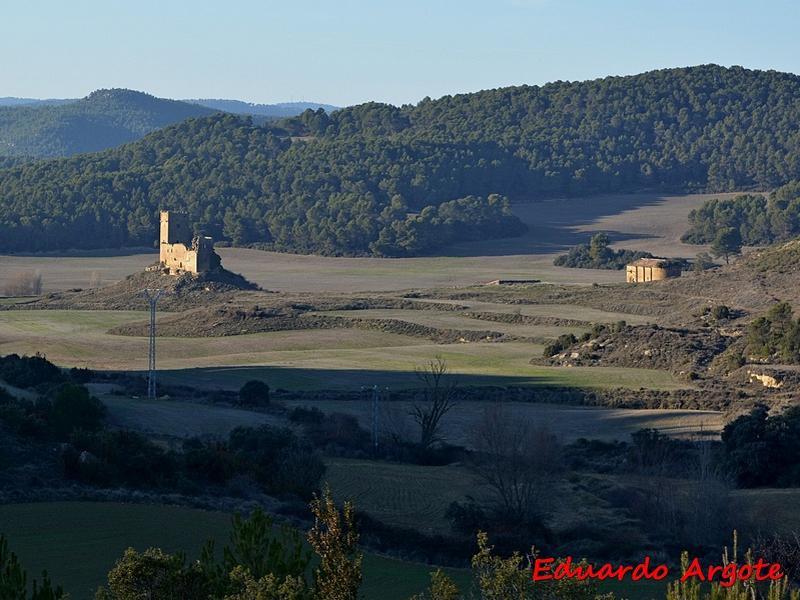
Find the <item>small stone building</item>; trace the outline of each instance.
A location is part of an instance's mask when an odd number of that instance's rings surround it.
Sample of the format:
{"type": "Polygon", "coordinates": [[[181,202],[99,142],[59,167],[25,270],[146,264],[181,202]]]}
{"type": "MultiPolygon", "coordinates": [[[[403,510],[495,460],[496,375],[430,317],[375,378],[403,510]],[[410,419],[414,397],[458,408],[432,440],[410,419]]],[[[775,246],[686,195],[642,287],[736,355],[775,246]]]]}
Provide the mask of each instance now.
{"type": "Polygon", "coordinates": [[[632,262],[626,266],[626,281],[629,283],[638,283],[662,280],[681,276],[681,264],[666,259],[658,258],[643,258],[632,262]]]}
{"type": "Polygon", "coordinates": [[[210,271],[219,267],[219,257],[214,251],[212,238],[204,236],[195,236],[189,223],[188,214],[170,211],[160,211],[160,254],[159,258],[161,266],[171,274],[191,273],[198,274],[210,271]]]}

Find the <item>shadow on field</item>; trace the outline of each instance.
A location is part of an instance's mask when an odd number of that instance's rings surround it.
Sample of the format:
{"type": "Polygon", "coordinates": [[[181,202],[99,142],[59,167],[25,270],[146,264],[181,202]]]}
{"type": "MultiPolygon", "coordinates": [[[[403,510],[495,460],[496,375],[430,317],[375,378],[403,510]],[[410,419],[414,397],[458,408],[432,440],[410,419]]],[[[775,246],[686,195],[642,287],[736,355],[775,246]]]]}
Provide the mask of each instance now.
{"type": "MultiPolygon", "coordinates": [[[[512,208],[515,215],[528,226],[527,232],[518,237],[457,244],[438,253],[449,256],[496,256],[528,254],[532,255],[562,252],[575,245],[588,242],[597,231],[581,231],[580,228],[591,225],[602,218],[641,208],[662,204],[666,199],[665,195],[643,194],[632,194],[574,198],[515,204],[512,208]]],[[[639,240],[657,237],[639,232],[631,232],[603,229],[615,243],[633,239],[639,240]]]]}
{"type": "MultiPolygon", "coordinates": [[[[356,391],[364,387],[376,386],[397,389],[410,389],[422,385],[416,371],[394,371],[350,369],[317,369],[271,366],[233,366],[180,369],[158,371],[159,381],[169,384],[190,386],[207,389],[222,389],[237,390],[245,382],[257,378],[268,383],[272,389],[356,391]]],[[[471,375],[457,374],[451,377],[461,386],[543,386],[554,385],[550,378],[533,375],[521,377],[513,376],[471,375]]],[[[147,372],[137,372],[144,377],[147,372]]]]}
{"type": "MultiPolygon", "coordinates": [[[[444,425],[444,434],[450,442],[469,445],[468,434],[482,417],[485,408],[500,399],[510,401],[505,405],[515,420],[531,426],[545,426],[565,441],[580,439],[624,440],[639,429],[654,428],[674,437],[717,436],[723,423],[720,412],[682,409],[651,409],[587,406],[579,404],[585,394],[579,389],[556,386],[544,378],[456,376],[459,384],[464,387],[457,410],[449,414],[444,425]]],[[[356,416],[364,428],[370,428],[372,420],[371,386],[387,387],[389,404],[381,404],[384,417],[391,419],[407,414],[414,398],[403,392],[420,383],[413,372],[360,371],[356,370],[307,370],[273,367],[230,367],[159,371],[160,382],[165,385],[190,385],[198,388],[235,390],[250,379],[264,380],[275,392],[287,386],[298,393],[279,394],[279,398],[289,406],[317,406],[324,411],[343,412],[356,416]]],[[[109,404],[111,416],[126,427],[143,427],[149,431],[180,436],[210,434],[220,435],[237,425],[260,423],[270,419],[259,413],[253,413],[244,409],[204,405],[189,405],[164,399],[148,403],[143,400],[112,399],[109,404]]]]}

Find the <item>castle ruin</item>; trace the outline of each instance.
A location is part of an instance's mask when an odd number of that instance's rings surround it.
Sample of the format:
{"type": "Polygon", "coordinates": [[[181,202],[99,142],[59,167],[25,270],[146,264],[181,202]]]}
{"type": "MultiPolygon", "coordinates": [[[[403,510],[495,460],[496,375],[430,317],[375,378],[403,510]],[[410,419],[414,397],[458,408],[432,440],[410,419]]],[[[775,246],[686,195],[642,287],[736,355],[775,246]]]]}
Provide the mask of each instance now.
{"type": "Polygon", "coordinates": [[[190,226],[188,216],[184,213],[169,211],[160,211],[160,249],[159,258],[161,268],[171,274],[176,275],[184,273],[199,274],[217,269],[220,265],[220,260],[213,248],[213,241],[211,237],[194,235],[190,226]]]}

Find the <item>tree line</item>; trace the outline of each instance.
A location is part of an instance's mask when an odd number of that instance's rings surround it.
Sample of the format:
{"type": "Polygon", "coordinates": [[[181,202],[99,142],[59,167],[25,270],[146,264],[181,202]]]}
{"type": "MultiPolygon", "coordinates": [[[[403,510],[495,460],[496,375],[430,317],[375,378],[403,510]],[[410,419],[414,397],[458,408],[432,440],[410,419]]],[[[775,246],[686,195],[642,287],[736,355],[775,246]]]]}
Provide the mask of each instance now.
{"type": "Polygon", "coordinates": [[[606,234],[601,232],[592,236],[589,243],[573,246],[566,254],[557,256],[553,261],[553,265],[574,268],[582,268],[619,270],[624,269],[626,265],[641,258],[653,258],[652,254],[648,252],[625,249],[614,250],[610,248],[611,238],[606,234]]]}
{"type": "Polygon", "coordinates": [[[700,208],[692,210],[689,215],[690,228],[682,239],[687,242],[698,244],[713,243],[721,231],[729,230],[745,245],[766,245],[791,238],[800,234],[800,181],[792,181],[776,189],[767,195],[759,194],[743,194],[730,199],[709,199],[700,208]]]}
{"type": "Polygon", "coordinates": [[[543,86],[521,86],[445,97],[400,107],[370,103],[330,113],[309,110],[297,117],[257,127],[249,119],[223,115],[190,120],[153,133],[132,144],[94,154],[19,165],[0,171],[0,251],[24,251],[150,245],[155,237],[158,208],[186,209],[201,231],[233,244],[307,253],[402,256],[429,253],[451,242],[518,234],[523,226],[509,211],[507,201],[649,189],[725,191],[774,187],[800,177],[800,141],[794,133],[800,112],[800,79],[796,75],[707,65],[576,83],[557,82],[543,86]]]}

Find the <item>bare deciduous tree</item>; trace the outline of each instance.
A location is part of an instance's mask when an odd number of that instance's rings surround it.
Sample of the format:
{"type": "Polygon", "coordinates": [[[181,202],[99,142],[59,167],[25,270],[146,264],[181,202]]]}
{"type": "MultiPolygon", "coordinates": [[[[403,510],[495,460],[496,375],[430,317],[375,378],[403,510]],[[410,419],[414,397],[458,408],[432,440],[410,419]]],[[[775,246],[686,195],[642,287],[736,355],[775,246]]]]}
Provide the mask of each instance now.
{"type": "MultiPolygon", "coordinates": [[[[648,476],[640,486],[641,495],[630,509],[657,534],[670,536],[681,546],[697,547],[722,544],[734,527],[730,493],[731,483],[713,458],[712,444],[701,440],[698,444],[696,463],[686,465],[681,477],[670,476],[671,468],[668,464],[661,468],[654,464],[648,471],[648,476]]],[[[666,455],[662,458],[666,461],[671,460],[666,455]]]]}
{"type": "Polygon", "coordinates": [[[446,361],[441,356],[437,356],[424,368],[418,368],[416,372],[423,385],[421,393],[423,398],[413,404],[410,411],[410,415],[420,428],[420,446],[423,450],[427,450],[435,443],[441,440],[441,424],[443,417],[454,407],[456,400],[457,384],[449,373],[446,361]]]}
{"type": "Polygon", "coordinates": [[[14,274],[5,285],[4,292],[6,296],[23,296],[40,295],[42,291],[42,277],[40,272],[36,271],[22,271],[14,274]]]}
{"type": "Polygon", "coordinates": [[[513,417],[501,404],[486,409],[473,431],[472,442],[477,455],[472,467],[478,476],[493,492],[497,499],[499,511],[512,521],[520,523],[530,522],[545,513],[552,497],[554,480],[562,468],[560,445],[555,435],[545,427],[535,426],[513,417]]]}

